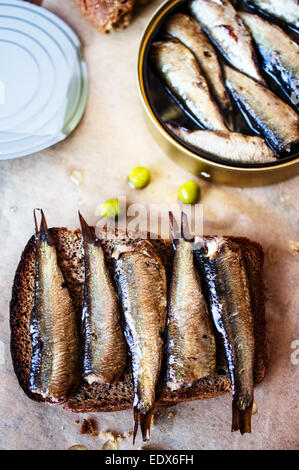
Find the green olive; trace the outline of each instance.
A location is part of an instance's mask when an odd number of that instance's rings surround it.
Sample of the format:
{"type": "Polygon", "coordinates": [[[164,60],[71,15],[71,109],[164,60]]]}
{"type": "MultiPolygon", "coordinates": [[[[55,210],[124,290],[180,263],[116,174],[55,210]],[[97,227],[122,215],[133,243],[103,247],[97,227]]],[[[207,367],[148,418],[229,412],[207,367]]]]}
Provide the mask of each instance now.
{"type": "Polygon", "coordinates": [[[119,202],[118,199],[112,198],[114,199],[110,199],[104,202],[101,207],[101,213],[102,217],[110,218],[114,218],[119,215],[120,210],[119,206],[119,202]]]}
{"type": "Polygon", "coordinates": [[[198,184],[194,181],[189,181],[180,186],[178,195],[180,200],[185,204],[192,204],[196,203],[199,197],[199,188],[198,184]]]}
{"type": "Polygon", "coordinates": [[[150,172],[147,168],[143,167],[136,167],[130,171],[129,176],[129,183],[135,187],[135,188],[140,189],[144,187],[149,183],[150,179],[150,172]]]}

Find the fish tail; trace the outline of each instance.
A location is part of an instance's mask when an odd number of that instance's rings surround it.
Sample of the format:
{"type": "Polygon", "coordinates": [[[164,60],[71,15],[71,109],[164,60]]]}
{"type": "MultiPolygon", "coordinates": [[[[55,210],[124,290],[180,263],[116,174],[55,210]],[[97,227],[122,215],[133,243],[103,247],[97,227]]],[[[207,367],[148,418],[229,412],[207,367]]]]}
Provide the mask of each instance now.
{"type": "Polygon", "coordinates": [[[48,231],[48,228],[45,216],[43,210],[40,208],[36,208],[33,210],[35,225],[35,229],[36,235],[38,232],[45,233],[48,231]],[[38,224],[37,220],[36,211],[39,211],[41,215],[40,229],[39,227],[38,229],[38,224]]]}
{"type": "Polygon", "coordinates": [[[139,412],[135,407],[134,409],[134,420],[133,437],[133,445],[134,445],[137,432],[138,428],[139,418],[139,412]]]}
{"type": "Polygon", "coordinates": [[[34,219],[35,225],[35,233],[37,234],[39,232],[37,219],[36,212],[37,210],[41,210],[36,208],[34,209],[33,210],[34,219]]]}
{"type": "Polygon", "coordinates": [[[140,424],[143,440],[144,441],[145,441],[149,440],[150,436],[151,420],[152,422],[153,409],[150,410],[144,414],[142,412],[140,415],[140,424]]]}
{"type": "Polygon", "coordinates": [[[174,217],[173,213],[170,211],[169,212],[169,222],[171,234],[172,243],[175,250],[176,249],[175,240],[179,238],[180,238],[180,234],[178,225],[175,218],[174,217]]]}
{"type": "Polygon", "coordinates": [[[180,230],[179,227],[171,211],[169,211],[169,221],[171,234],[172,242],[174,249],[176,249],[175,241],[180,238],[183,237],[183,239],[190,242],[194,241],[194,237],[190,234],[187,217],[186,213],[182,212],[181,213],[181,226],[180,230]]]}
{"type": "Polygon", "coordinates": [[[194,237],[191,236],[189,228],[188,221],[186,213],[182,212],[181,213],[181,229],[182,237],[187,241],[194,241],[194,237]]]}
{"type": "Polygon", "coordinates": [[[81,214],[80,211],[78,211],[81,228],[83,241],[89,243],[93,243],[95,240],[95,238],[92,232],[91,228],[87,223],[81,214]]]}
{"type": "Polygon", "coordinates": [[[138,424],[140,421],[140,426],[142,434],[143,440],[144,441],[148,441],[150,437],[150,431],[153,412],[153,409],[151,409],[145,413],[139,412],[141,411],[136,408],[134,408],[134,419],[133,440],[133,444],[135,443],[135,439],[137,432],[138,428],[138,424]]]}
{"type": "Polygon", "coordinates": [[[38,236],[41,241],[45,241],[52,245],[54,243],[50,234],[49,234],[47,222],[43,211],[41,208],[35,208],[33,211],[34,216],[35,228],[35,235],[38,236]],[[37,220],[36,211],[39,211],[41,216],[40,226],[38,229],[38,224],[37,220]]]}
{"type": "Polygon", "coordinates": [[[232,431],[235,431],[240,430],[241,435],[242,434],[251,432],[251,418],[252,414],[253,398],[252,400],[248,406],[243,410],[240,409],[236,400],[233,400],[232,405],[232,431]]]}
{"type": "Polygon", "coordinates": [[[44,213],[42,209],[40,209],[41,216],[40,231],[42,233],[47,233],[48,229],[47,223],[46,220],[44,213]]]}

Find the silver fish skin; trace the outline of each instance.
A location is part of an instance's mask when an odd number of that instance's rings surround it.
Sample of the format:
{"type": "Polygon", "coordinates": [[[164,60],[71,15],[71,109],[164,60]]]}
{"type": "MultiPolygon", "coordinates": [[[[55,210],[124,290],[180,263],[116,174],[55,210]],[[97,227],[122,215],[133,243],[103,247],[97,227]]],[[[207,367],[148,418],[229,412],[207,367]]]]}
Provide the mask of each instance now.
{"type": "MultiPolygon", "coordinates": [[[[205,377],[214,375],[216,364],[216,344],[213,329],[205,299],[203,293],[200,278],[194,263],[193,241],[176,237],[172,214],[170,214],[170,220],[175,251],[169,296],[166,344],[166,384],[172,390],[176,390],[186,385],[190,386],[195,381],[205,377]]],[[[182,227],[184,223],[186,217],[182,214],[182,227]]]]}
{"type": "Polygon", "coordinates": [[[185,45],[175,39],[162,42],[156,42],[151,45],[151,59],[155,68],[168,86],[182,103],[198,120],[206,129],[215,130],[227,130],[223,117],[218,107],[211,94],[206,80],[201,71],[194,55],[185,45]]]}
{"type": "Polygon", "coordinates": [[[241,434],[251,431],[251,418],[254,393],[253,371],[255,358],[254,322],[252,310],[249,283],[245,265],[240,247],[235,243],[222,237],[204,237],[203,242],[203,249],[195,252],[204,274],[209,293],[210,303],[210,310],[216,327],[223,339],[232,384],[233,404],[232,431],[240,430],[241,434]]]}
{"type": "Polygon", "coordinates": [[[43,212],[41,211],[42,218],[40,230],[36,229],[35,242],[35,297],[34,306],[31,317],[30,329],[32,346],[32,353],[29,384],[30,391],[48,399],[53,402],[64,402],[75,391],[80,379],[79,365],[80,361],[80,351],[77,316],[61,270],[58,264],[55,245],[47,226],[43,212]]]}
{"type": "Polygon", "coordinates": [[[121,244],[117,245],[112,256],[115,260],[115,276],[123,312],[124,331],[131,357],[134,391],[134,426],[133,439],[135,440],[139,421],[144,441],[149,438],[151,419],[155,404],[156,388],[160,372],[163,352],[163,342],[162,335],[164,331],[166,321],[167,287],[165,269],[159,256],[150,241],[143,240],[129,245],[121,244]]]}
{"type": "Polygon", "coordinates": [[[281,20],[291,26],[298,30],[299,30],[299,5],[298,0],[247,0],[247,3],[251,6],[253,6],[269,15],[281,20]]]}
{"type": "Polygon", "coordinates": [[[263,59],[263,63],[265,71],[272,76],[275,80],[284,90],[290,99],[295,98],[299,99],[299,92],[298,88],[299,78],[299,45],[294,41],[278,26],[270,23],[264,20],[257,15],[241,12],[240,15],[243,21],[251,32],[259,51],[263,59]]]}
{"type": "Polygon", "coordinates": [[[232,117],[232,106],[229,95],[225,87],[222,70],[217,54],[213,46],[207,36],[194,18],[188,15],[182,13],[178,13],[169,17],[164,27],[165,32],[179,40],[192,51],[208,83],[211,92],[214,96],[221,110],[230,129],[233,129],[232,117]]]}
{"type": "Polygon", "coordinates": [[[239,70],[258,81],[264,84],[264,80],[260,72],[254,49],[252,38],[250,33],[233,6],[228,0],[191,0],[189,7],[192,13],[201,26],[206,32],[227,60],[235,67],[239,70]]]}
{"type": "Polygon", "coordinates": [[[226,85],[244,115],[253,128],[264,137],[267,143],[275,152],[279,153],[284,151],[289,152],[293,146],[297,144],[299,140],[299,118],[296,112],[286,103],[275,95],[271,90],[243,74],[225,65],[224,69],[226,85]]]}
{"type": "Polygon", "coordinates": [[[99,240],[96,239],[94,231],[86,222],[79,212],[82,237],[82,246],[84,254],[85,274],[82,319],[83,340],[84,346],[83,369],[83,376],[88,383],[114,383],[118,381],[124,371],[127,360],[127,348],[121,324],[117,293],[112,281],[107,267],[105,262],[104,253],[99,240]]]}
{"type": "Polygon", "coordinates": [[[250,136],[235,132],[221,132],[203,131],[199,130],[191,131],[181,127],[174,126],[168,123],[167,126],[173,133],[183,141],[198,150],[209,154],[227,162],[254,163],[269,163],[277,160],[273,151],[269,148],[261,137],[255,136],[250,136]]]}

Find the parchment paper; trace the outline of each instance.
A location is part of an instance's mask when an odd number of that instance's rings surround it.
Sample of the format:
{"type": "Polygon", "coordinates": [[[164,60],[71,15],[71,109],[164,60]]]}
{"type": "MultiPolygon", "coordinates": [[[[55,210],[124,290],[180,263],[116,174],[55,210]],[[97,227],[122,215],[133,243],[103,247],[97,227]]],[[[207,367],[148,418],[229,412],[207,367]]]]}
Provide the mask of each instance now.
{"type": "MultiPolygon", "coordinates": [[[[132,428],[132,411],[83,415],[76,415],[58,408],[32,402],[22,393],[12,369],[9,348],[9,304],[14,273],[22,251],[33,231],[32,208],[44,207],[50,226],[78,227],[77,209],[80,208],[89,222],[96,223],[95,210],[103,200],[125,193],[130,201],[172,204],[177,201],[177,186],[193,177],[168,159],[151,136],[146,125],[136,86],[136,61],[139,39],[146,24],[159,2],[153,1],[139,13],[130,27],[124,31],[104,36],[93,29],[81,15],[72,1],[45,0],[44,6],[56,13],[71,25],[80,37],[84,46],[84,56],[88,63],[90,76],[89,100],[85,116],[76,131],[65,141],[52,148],[25,158],[0,162],[1,231],[0,236],[1,257],[0,268],[0,448],[5,449],[66,449],[75,444],[83,444],[89,449],[100,449],[109,437],[101,435],[94,437],[80,435],[80,423],[84,417],[93,417],[98,425],[99,432],[110,431],[121,433],[132,428]],[[152,183],[145,189],[138,192],[129,188],[126,180],[129,170],[136,165],[146,166],[152,171],[152,183]],[[80,178],[73,170],[81,170],[81,184],[76,184],[80,178]]],[[[299,447],[298,391],[299,365],[299,344],[298,311],[299,307],[298,278],[299,256],[289,251],[289,242],[299,242],[298,184],[298,177],[283,183],[262,188],[242,189],[218,186],[199,180],[202,192],[201,199],[204,209],[204,233],[244,235],[261,242],[266,252],[265,273],[268,300],[266,313],[270,355],[270,365],[265,379],[255,390],[258,413],[252,417],[252,434],[242,436],[231,432],[231,399],[229,395],[213,399],[177,405],[157,416],[150,443],[144,448],[169,449],[294,449],[299,447]]],[[[127,438],[119,442],[120,448],[132,449],[131,439],[127,438]]],[[[143,446],[139,435],[135,448],[143,446]]]]}

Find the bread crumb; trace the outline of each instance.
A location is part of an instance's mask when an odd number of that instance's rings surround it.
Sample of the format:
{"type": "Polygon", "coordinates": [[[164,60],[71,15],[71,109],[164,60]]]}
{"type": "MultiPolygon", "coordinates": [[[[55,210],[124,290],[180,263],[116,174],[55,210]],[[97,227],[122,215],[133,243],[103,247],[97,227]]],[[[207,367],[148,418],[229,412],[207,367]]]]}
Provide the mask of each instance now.
{"type": "Polygon", "coordinates": [[[175,414],[175,411],[171,408],[166,407],[162,407],[160,408],[156,408],[154,413],[154,417],[155,421],[156,422],[161,419],[165,418],[170,419],[174,418],[175,414]]]}
{"type": "Polygon", "coordinates": [[[299,255],[299,241],[291,241],[290,240],[289,245],[288,251],[295,256],[298,255],[299,255]]]}
{"type": "Polygon", "coordinates": [[[275,247],[271,246],[266,250],[266,257],[269,262],[270,265],[273,265],[277,263],[278,259],[278,251],[275,247]]]}
{"type": "Polygon", "coordinates": [[[104,443],[102,447],[102,450],[119,450],[119,445],[117,439],[114,438],[114,439],[109,440],[104,443]]]}
{"type": "Polygon", "coordinates": [[[154,419],[155,419],[154,423],[159,426],[159,430],[164,433],[165,432],[170,432],[170,430],[173,424],[173,422],[175,415],[175,411],[173,408],[169,408],[164,406],[165,407],[160,407],[155,409],[154,415],[154,419]]]}
{"type": "Polygon", "coordinates": [[[101,431],[99,434],[99,436],[100,438],[105,437],[110,437],[108,438],[113,439],[115,438],[115,434],[114,434],[110,431],[101,431]]]}
{"type": "Polygon", "coordinates": [[[124,439],[128,438],[132,436],[132,432],[133,431],[130,430],[126,431],[121,434],[117,435],[117,439],[122,440],[126,440],[124,439]]]}
{"type": "Polygon", "coordinates": [[[132,0],[91,0],[88,1],[84,0],[74,0],[80,9],[82,14],[86,17],[97,30],[102,33],[108,33],[112,30],[116,30],[124,28],[130,24],[132,14],[132,10],[136,2],[132,0]]]}
{"type": "Polygon", "coordinates": [[[107,437],[110,439],[104,443],[102,449],[105,450],[119,450],[119,441],[122,441],[128,438],[132,435],[132,432],[133,431],[129,430],[122,433],[114,433],[110,431],[102,431],[98,434],[100,438],[107,437]]]}
{"type": "Polygon", "coordinates": [[[85,446],[81,445],[74,445],[70,447],[69,446],[68,450],[87,450],[87,448],[85,446]]]}
{"type": "Polygon", "coordinates": [[[80,185],[84,182],[84,178],[82,170],[75,169],[70,172],[70,178],[73,183],[79,186],[80,185]]]}
{"type": "Polygon", "coordinates": [[[96,430],[96,424],[93,420],[89,418],[90,419],[84,419],[81,426],[80,433],[81,434],[89,434],[93,436],[94,437],[98,435],[97,431],[96,430]]]}
{"type": "Polygon", "coordinates": [[[258,405],[254,400],[252,410],[252,415],[256,414],[258,411],[258,405]]]}
{"type": "Polygon", "coordinates": [[[122,433],[114,433],[110,431],[102,431],[99,433],[99,437],[108,437],[111,439],[123,440],[131,436],[133,431],[129,430],[122,433]]]}
{"type": "Polygon", "coordinates": [[[282,203],[286,203],[287,204],[291,202],[291,196],[287,193],[283,191],[280,196],[280,199],[282,203]]]}

